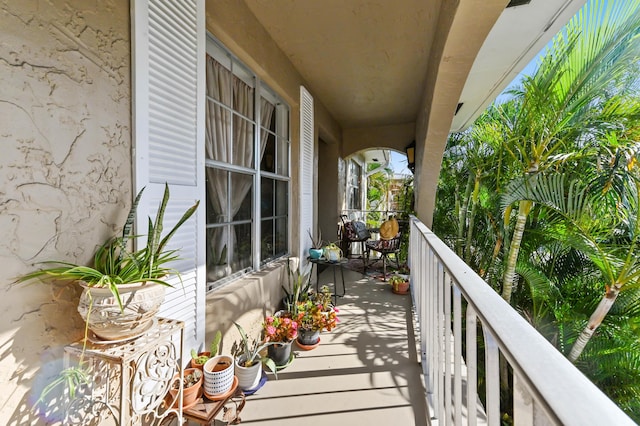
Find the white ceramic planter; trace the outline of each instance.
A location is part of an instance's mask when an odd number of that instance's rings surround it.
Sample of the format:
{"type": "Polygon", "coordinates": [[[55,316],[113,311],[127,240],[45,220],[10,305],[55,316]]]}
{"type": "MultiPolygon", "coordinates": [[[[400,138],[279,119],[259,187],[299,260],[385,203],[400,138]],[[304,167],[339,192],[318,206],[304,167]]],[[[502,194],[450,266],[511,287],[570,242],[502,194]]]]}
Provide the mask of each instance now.
{"type": "Polygon", "coordinates": [[[240,365],[244,358],[242,357],[236,360],[235,373],[238,379],[238,386],[243,390],[248,390],[256,388],[260,382],[262,374],[262,364],[260,360],[254,362],[252,366],[248,367],[244,367],[240,365]]]}
{"type": "Polygon", "coordinates": [[[212,358],[207,361],[203,367],[204,377],[204,390],[207,395],[215,396],[223,394],[229,391],[233,385],[234,373],[234,360],[229,356],[221,355],[212,358]]]}
{"type": "Polygon", "coordinates": [[[102,340],[115,341],[136,337],[148,330],[164,299],[165,293],[165,286],[155,283],[118,284],[123,309],[122,313],[116,299],[108,288],[89,287],[83,284],[84,289],[78,305],[78,311],[86,322],[88,317],[88,324],[91,331],[102,340]]]}

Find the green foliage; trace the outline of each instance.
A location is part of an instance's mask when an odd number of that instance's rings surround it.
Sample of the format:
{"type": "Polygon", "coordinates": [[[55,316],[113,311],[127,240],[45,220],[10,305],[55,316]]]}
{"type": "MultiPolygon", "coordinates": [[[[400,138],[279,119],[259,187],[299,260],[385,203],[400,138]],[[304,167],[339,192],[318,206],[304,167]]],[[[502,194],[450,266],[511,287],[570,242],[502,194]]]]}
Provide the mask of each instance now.
{"type": "Polygon", "coordinates": [[[620,289],[620,295],[575,364],[637,421],[640,412],[639,373],[640,302],[636,292],[640,285],[640,266],[637,258],[639,231],[638,221],[640,130],[640,101],[637,72],[640,61],[640,0],[610,1],[592,0],[555,39],[542,59],[536,72],[511,91],[513,98],[508,102],[490,107],[468,130],[450,137],[443,158],[433,222],[435,232],[490,284],[499,291],[509,260],[508,255],[514,239],[515,215],[522,203],[529,203],[515,266],[515,279],[511,301],[514,307],[563,353],[568,354],[607,290],[620,289]]]}
{"type": "Polygon", "coordinates": [[[217,356],[219,353],[220,344],[222,339],[222,334],[220,330],[217,330],[211,343],[210,348],[210,353],[212,357],[217,356]]]}
{"type": "Polygon", "coordinates": [[[285,294],[284,301],[285,305],[285,309],[295,315],[297,315],[297,309],[299,302],[306,300],[311,289],[311,272],[312,264],[308,263],[303,267],[298,266],[297,270],[292,270],[290,264],[291,260],[287,259],[287,265],[288,285],[286,288],[283,284],[282,288],[285,294]]]}
{"type": "Polygon", "coordinates": [[[277,379],[277,368],[275,362],[267,356],[262,357],[261,353],[271,345],[275,344],[275,342],[267,342],[261,343],[257,338],[250,342],[247,334],[243,327],[237,323],[234,323],[241,337],[242,341],[240,348],[241,358],[244,364],[243,367],[249,367],[256,362],[262,362],[274,375],[277,379]]]}

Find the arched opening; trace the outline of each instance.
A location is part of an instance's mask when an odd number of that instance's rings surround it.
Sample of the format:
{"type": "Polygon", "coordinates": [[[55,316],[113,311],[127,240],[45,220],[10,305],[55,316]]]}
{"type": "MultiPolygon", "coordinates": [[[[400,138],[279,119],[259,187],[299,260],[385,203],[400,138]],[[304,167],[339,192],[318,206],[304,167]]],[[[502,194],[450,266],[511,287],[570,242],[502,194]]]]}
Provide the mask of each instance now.
{"type": "MultiPolygon", "coordinates": [[[[409,215],[413,213],[413,175],[409,168],[406,154],[398,151],[386,148],[374,148],[360,151],[344,159],[345,167],[343,198],[340,213],[342,226],[345,222],[352,221],[363,222],[371,233],[373,238],[379,238],[378,231],[383,222],[393,216],[402,224],[408,224],[409,215]]],[[[363,256],[363,246],[359,244],[348,244],[343,241],[343,250],[347,255],[356,256],[363,256]]]]}

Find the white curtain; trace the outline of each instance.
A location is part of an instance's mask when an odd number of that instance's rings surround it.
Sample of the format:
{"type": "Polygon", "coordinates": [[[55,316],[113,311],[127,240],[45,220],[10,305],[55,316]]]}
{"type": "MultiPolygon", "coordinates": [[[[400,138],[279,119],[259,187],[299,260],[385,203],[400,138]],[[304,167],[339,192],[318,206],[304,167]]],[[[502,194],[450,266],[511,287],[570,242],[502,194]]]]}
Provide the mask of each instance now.
{"type": "MultiPolygon", "coordinates": [[[[243,117],[253,118],[254,108],[254,89],[238,78],[211,57],[207,56],[206,70],[207,74],[207,96],[233,108],[239,114],[234,114],[222,106],[208,100],[206,104],[206,158],[253,169],[254,150],[253,122],[243,117]]],[[[215,223],[230,222],[238,212],[253,183],[253,175],[231,172],[231,193],[228,192],[227,178],[228,171],[207,167],[206,171],[208,180],[207,188],[209,207],[215,216],[215,223]],[[230,200],[230,211],[226,210],[230,200]]],[[[217,262],[226,245],[228,254],[233,254],[236,240],[234,231],[228,239],[228,226],[215,233],[212,241],[208,241],[209,256],[214,255],[217,262]]],[[[261,103],[261,124],[266,128],[269,124],[275,107],[263,99],[261,103]]],[[[261,157],[266,144],[266,133],[263,129],[261,133],[261,157]]]]}

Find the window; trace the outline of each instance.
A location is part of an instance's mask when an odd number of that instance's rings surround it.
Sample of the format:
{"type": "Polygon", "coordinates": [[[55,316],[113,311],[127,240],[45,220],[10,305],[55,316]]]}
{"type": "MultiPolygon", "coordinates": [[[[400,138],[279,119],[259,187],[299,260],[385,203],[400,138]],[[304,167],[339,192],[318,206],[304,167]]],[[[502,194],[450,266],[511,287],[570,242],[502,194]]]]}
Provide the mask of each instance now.
{"type": "Polygon", "coordinates": [[[361,172],[362,168],[358,163],[351,159],[348,164],[347,175],[347,209],[352,210],[361,210],[362,206],[361,201],[361,172]]]}
{"type": "Polygon", "coordinates": [[[205,139],[207,204],[207,274],[209,283],[257,268],[266,262],[288,253],[289,184],[289,154],[290,150],[289,125],[289,108],[247,68],[215,41],[208,39],[206,65],[206,135],[205,139]]]}

